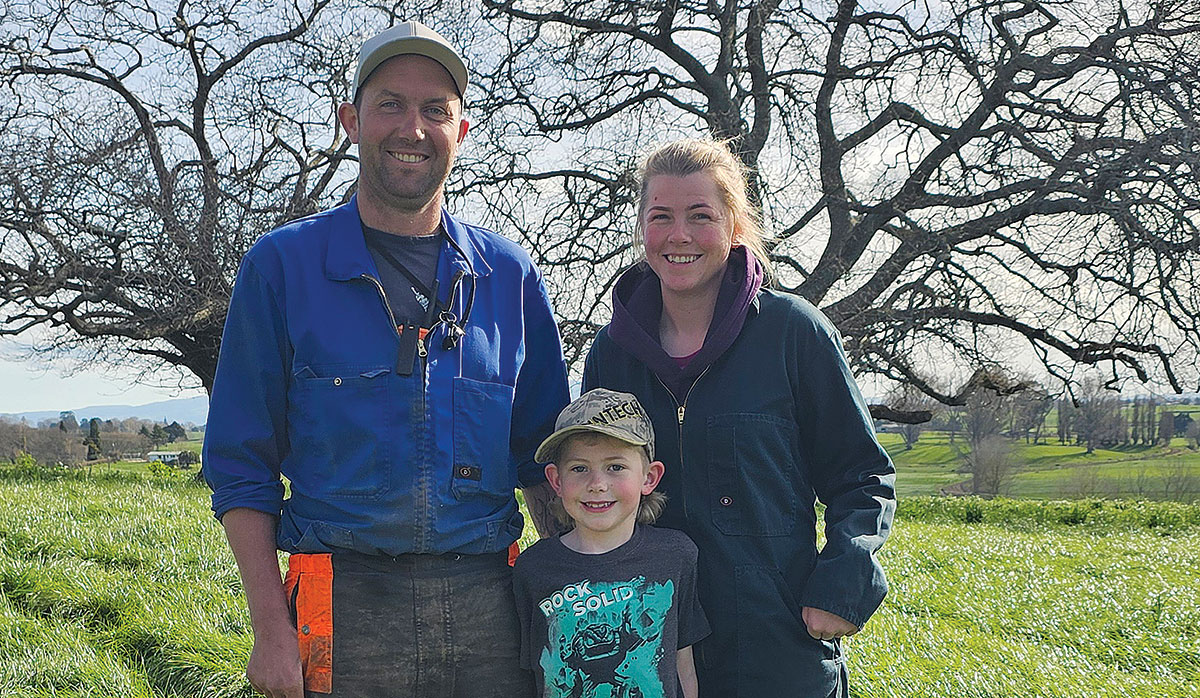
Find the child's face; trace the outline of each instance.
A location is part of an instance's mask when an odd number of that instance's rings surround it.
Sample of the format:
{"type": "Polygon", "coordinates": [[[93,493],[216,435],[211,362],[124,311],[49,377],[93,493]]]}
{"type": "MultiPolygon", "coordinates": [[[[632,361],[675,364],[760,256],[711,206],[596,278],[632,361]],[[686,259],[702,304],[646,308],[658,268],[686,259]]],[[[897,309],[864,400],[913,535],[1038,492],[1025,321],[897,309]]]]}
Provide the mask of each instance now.
{"type": "Polygon", "coordinates": [[[643,449],[601,434],[582,434],[570,437],[558,453],[557,462],[546,466],[547,478],[562,500],[567,514],[574,520],[578,532],[596,539],[609,539],[617,544],[623,543],[632,533],[642,495],[651,493],[661,478],[664,466],[658,462],[648,463],[643,449]]]}

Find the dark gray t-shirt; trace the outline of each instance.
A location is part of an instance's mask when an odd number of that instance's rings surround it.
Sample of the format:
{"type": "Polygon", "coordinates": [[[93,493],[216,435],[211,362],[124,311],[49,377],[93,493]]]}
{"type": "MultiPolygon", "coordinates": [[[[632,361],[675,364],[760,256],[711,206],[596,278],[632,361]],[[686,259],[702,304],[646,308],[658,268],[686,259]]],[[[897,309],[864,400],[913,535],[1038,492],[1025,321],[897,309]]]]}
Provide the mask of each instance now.
{"type": "Polygon", "coordinates": [[[697,548],[683,532],[639,525],[628,543],[600,555],[581,554],[566,547],[557,537],[540,541],[520,554],[514,566],[514,588],[522,630],[521,663],[534,672],[540,698],[599,695],[632,695],[674,698],[679,695],[675,652],[709,635],[709,626],[699,604],[696,589],[697,548]]]}
{"type": "Polygon", "coordinates": [[[413,324],[427,328],[428,309],[431,302],[429,295],[436,277],[436,271],[442,245],[442,231],[426,236],[407,236],[388,233],[363,225],[367,246],[378,270],[387,300],[398,324],[413,324]],[[417,288],[386,256],[391,254],[392,260],[401,264],[421,282],[425,289],[417,288]]]}

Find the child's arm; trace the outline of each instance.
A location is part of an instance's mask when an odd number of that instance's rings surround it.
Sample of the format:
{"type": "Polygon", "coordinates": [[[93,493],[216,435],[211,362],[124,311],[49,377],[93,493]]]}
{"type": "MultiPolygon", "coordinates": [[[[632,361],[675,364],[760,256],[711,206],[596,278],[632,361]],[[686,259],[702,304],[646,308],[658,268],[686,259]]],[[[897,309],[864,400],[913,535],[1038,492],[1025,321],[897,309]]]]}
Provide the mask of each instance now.
{"type": "Polygon", "coordinates": [[[677,650],[677,673],[682,692],[682,698],[698,698],[698,684],[691,645],[677,650]]]}

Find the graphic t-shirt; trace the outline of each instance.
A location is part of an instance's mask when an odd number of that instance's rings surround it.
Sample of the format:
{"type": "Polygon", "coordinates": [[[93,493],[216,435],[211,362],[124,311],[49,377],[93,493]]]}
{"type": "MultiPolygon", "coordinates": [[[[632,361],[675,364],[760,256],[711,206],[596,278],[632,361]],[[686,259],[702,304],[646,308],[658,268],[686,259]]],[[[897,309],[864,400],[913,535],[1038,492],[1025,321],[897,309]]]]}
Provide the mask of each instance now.
{"type": "Polygon", "coordinates": [[[710,628],[698,602],[696,590],[697,548],[683,532],[638,525],[630,541],[612,551],[596,555],[582,554],[569,549],[556,537],[540,541],[518,556],[514,569],[514,588],[522,629],[521,664],[534,672],[541,698],[673,698],[679,695],[675,652],[707,636],[710,628]]]}

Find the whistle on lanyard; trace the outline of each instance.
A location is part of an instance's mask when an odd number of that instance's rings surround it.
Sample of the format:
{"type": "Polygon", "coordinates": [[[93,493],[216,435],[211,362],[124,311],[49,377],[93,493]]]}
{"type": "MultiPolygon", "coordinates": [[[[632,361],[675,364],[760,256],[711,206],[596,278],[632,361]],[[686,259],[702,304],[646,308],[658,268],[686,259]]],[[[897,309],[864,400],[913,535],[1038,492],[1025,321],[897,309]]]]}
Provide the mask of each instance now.
{"type": "Polygon", "coordinates": [[[442,348],[447,351],[454,349],[465,334],[465,329],[457,323],[457,319],[453,313],[448,311],[443,311],[439,317],[439,321],[446,327],[446,333],[442,343],[442,348]]]}
{"type": "MultiPolygon", "coordinates": [[[[465,335],[465,326],[470,314],[474,299],[474,276],[472,275],[461,322],[450,308],[440,311],[437,322],[445,328],[445,334],[442,344],[443,350],[453,350],[465,335]]],[[[448,299],[449,303],[453,305],[453,300],[460,289],[465,273],[460,270],[454,275],[448,299]]]]}

